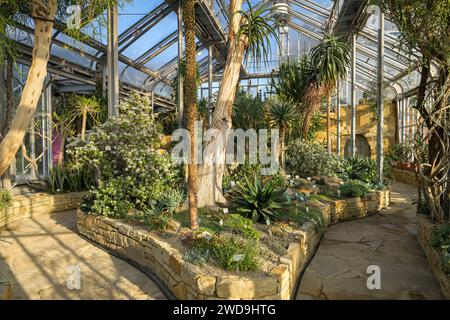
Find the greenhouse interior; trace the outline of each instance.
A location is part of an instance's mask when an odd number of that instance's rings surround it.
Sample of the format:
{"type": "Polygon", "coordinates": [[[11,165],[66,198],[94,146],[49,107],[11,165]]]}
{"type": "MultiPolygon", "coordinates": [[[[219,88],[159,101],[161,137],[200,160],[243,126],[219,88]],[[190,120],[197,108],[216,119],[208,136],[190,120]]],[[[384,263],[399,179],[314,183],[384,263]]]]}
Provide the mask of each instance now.
{"type": "Polygon", "coordinates": [[[3,0],[0,5],[0,300],[450,300],[450,0],[32,0],[3,0]]]}

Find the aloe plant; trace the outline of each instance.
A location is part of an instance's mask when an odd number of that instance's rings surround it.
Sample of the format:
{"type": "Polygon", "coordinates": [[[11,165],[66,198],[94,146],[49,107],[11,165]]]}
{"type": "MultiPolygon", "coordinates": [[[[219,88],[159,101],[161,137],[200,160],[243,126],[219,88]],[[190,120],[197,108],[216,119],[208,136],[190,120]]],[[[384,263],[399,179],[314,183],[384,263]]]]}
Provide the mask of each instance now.
{"type": "Polygon", "coordinates": [[[282,211],[286,208],[289,203],[286,195],[286,191],[282,189],[277,189],[276,186],[272,180],[265,182],[255,176],[253,182],[246,178],[245,178],[244,182],[238,183],[234,191],[234,196],[232,200],[232,203],[235,208],[236,212],[247,218],[263,223],[268,223],[282,219],[282,211]]]}

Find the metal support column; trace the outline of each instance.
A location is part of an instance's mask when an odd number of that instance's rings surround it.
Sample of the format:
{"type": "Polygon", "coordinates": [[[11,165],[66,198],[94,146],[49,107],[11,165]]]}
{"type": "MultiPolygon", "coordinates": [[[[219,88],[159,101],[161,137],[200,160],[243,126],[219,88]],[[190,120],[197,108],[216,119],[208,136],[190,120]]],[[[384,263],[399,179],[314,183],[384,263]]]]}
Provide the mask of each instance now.
{"type": "Polygon", "coordinates": [[[405,98],[404,115],[405,122],[404,127],[404,132],[405,136],[404,141],[405,143],[409,144],[409,98],[405,98]]]}
{"type": "Polygon", "coordinates": [[[378,50],[377,91],[377,111],[378,115],[377,128],[377,171],[378,183],[382,184],[384,180],[383,173],[383,145],[384,115],[384,16],[383,12],[379,9],[379,18],[378,41],[378,50]]]}
{"type": "Polygon", "coordinates": [[[405,111],[405,98],[402,98],[400,101],[400,115],[401,123],[400,134],[400,143],[404,143],[405,141],[404,136],[405,138],[405,117],[404,119],[405,111]]]}
{"type": "Polygon", "coordinates": [[[107,57],[108,79],[108,117],[114,117],[118,115],[119,91],[119,81],[118,58],[118,12],[117,5],[112,5],[108,7],[108,27],[107,50],[107,57]]]}
{"type": "Polygon", "coordinates": [[[336,151],[337,155],[340,155],[341,153],[341,143],[340,139],[341,125],[340,110],[341,106],[340,99],[340,83],[338,80],[337,86],[336,105],[336,126],[337,130],[336,135],[336,151]]]}
{"type": "Polygon", "coordinates": [[[212,46],[213,45],[209,44],[208,49],[208,128],[210,128],[212,123],[213,104],[212,101],[212,93],[213,73],[213,57],[212,46]]]}
{"type": "Polygon", "coordinates": [[[178,22],[178,108],[177,110],[179,122],[179,128],[183,127],[184,102],[184,80],[182,75],[180,71],[180,66],[182,65],[183,57],[183,35],[182,12],[182,1],[180,0],[177,14],[178,22]]]}
{"type": "Polygon", "coordinates": [[[350,148],[350,156],[352,157],[356,155],[356,40],[357,34],[353,32],[352,36],[351,51],[352,51],[351,58],[351,132],[350,143],[351,141],[350,148]]]}

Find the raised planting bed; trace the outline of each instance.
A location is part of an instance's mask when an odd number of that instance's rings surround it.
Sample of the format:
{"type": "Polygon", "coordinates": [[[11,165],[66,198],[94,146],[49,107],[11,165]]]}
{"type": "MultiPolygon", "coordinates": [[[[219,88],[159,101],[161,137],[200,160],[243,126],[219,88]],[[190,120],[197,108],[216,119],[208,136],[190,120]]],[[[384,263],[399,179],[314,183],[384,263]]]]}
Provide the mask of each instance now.
{"type": "Polygon", "coordinates": [[[75,193],[60,194],[54,195],[46,193],[32,193],[19,195],[15,195],[13,199],[13,205],[2,210],[0,210],[0,227],[4,227],[14,222],[26,217],[31,217],[36,214],[57,212],[60,211],[73,209],[77,209],[79,206],[83,197],[88,194],[85,192],[77,192],[75,193]]]}
{"type": "Polygon", "coordinates": [[[425,254],[433,272],[440,285],[441,290],[443,294],[446,299],[450,300],[450,274],[444,271],[442,262],[443,260],[442,254],[438,249],[433,248],[432,244],[432,233],[439,225],[432,223],[429,218],[423,215],[418,215],[417,226],[417,234],[419,242],[425,254]]]}
{"type": "Polygon", "coordinates": [[[414,170],[408,170],[396,168],[392,168],[392,173],[394,177],[395,181],[413,185],[417,185],[417,181],[416,176],[414,170]]]}
{"type": "MultiPolygon", "coordinates": [[[[306,267],[319,243],[325,227],[333,223],[349,219],[363,217],[384,208],[390,204],[390,191],[375,191],[362,198],[344,199],[336,201],[331,200],[321,201],[317,199],[308,204],[309,208],[316,208],[323,217],[324,222],[321,227],[310,221],[299,224],[284,222],[277,222],[270,225],[258,224],[257,231],[261,234],[260,243],[264,249],[261,257],[261,263],[257,271],[227,271],[209,262],[199,265],[189,262],[189,247],[186,243],[184,235],[187,231],[181,220],[171,221],[166,230],[150,230],[144,225],[132,222],[93,215],[79,210],[77,216],[77,227],[80,234],[122,257],[131,260],[142,268],[153,272],[178,299],[290,299],[293,295],[300,275],[306,267]],[[281,244],[277,250],[273,244],[281,244]]],[[[214,217],[208,214],[202,214],[200,225],[208,226],[214,217]]]]}

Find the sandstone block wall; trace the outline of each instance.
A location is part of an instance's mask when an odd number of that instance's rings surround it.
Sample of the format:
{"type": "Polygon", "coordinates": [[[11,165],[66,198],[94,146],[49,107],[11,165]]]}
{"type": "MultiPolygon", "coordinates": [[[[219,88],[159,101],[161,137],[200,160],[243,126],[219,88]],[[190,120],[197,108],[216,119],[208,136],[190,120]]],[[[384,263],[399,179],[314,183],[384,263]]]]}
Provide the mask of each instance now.
{"type": "Polygon", "coordinates": [[[417,226],[417,234],[419,242],[425,254],[433,272],[440,285],[442,293],[446,299],[450,300],[450,277],[443,272],[441,261],[441,256],[439,252],[431,246],[431,238],[433,229],[435,226],[428,218],[422,215],[418,215],[417,226]]]}
{"type": "MultiPolygon", "coordinates": [[[[279,258],[279,264],[268,273],[256,272],[246,276],[231,274],[206,274],[203,269],[184,260],[182,254],[175,248],[162,239],[155,233],[122,221],[94,215],[78,211],[77,216],[77,228],[79,233],[89,239],[125,258],[132,260],[142,267],[155,273],[158,278],[165,284],[178,299],[252,299],[256,300],[269,299],[290,299],[293,294],[301,272],[305,269],[320,241],[321,235],[313,224],[309,222],[304,224],[298,231],[300,240],[292,243],[288,246],[287,254],[279,258]]],[[[322,212],[327,225],[342,220],[366,216],[371,210],[375,211],[384,208],[389,205],[390,191],[376,191],[363,198],[339,200],[339,205],[335,204],[333,210],[331,204],[322,204],[318,207],[322,212]]]]}
{"type": "Polygon", "coordinates": [[[13,201],[13,205],[0,211],[0,227],[7,226],[12,223],[26,217],[30,217],[37,214],[45,213],[49,213],[66,210],[75,209],[79,207],[83,196],[87,195],[87,192],[78,192],[76,193],[70,193],[58,195],[53,195],[45,193],[35,193],[19,195],[15,195],[13,201]]]}

